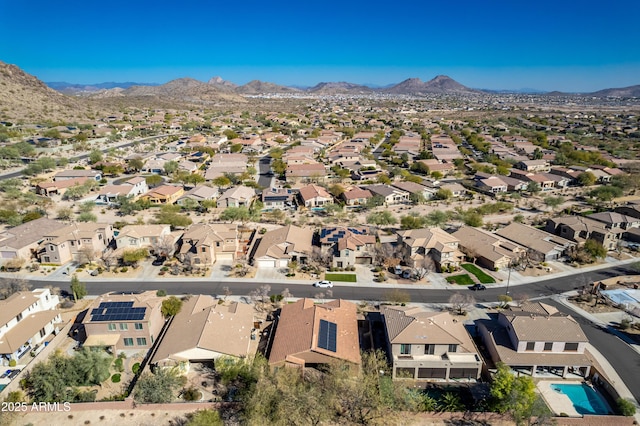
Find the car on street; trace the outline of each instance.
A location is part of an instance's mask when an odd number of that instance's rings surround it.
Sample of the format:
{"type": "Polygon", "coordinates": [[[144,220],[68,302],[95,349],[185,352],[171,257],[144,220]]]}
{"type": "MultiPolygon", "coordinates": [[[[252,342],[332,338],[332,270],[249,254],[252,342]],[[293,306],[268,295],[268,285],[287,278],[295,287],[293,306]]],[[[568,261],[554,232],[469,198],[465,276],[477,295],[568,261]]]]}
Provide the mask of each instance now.
{"type": "Polygon", "coordinates": [[[486,286],[482,284],[475,284],[471,286],[469,286],[470,291],[471,290],[476,291],[482,290],[486,290],[486,286]]]}
{"type": "Polygon", "coordinates": [[[325,280],[321,280],[323,281],[318,281],[314,283],[313,284],[314,287],[323,288],[331,288],[333,287],[333,283],[331,281],[325,280]]]}

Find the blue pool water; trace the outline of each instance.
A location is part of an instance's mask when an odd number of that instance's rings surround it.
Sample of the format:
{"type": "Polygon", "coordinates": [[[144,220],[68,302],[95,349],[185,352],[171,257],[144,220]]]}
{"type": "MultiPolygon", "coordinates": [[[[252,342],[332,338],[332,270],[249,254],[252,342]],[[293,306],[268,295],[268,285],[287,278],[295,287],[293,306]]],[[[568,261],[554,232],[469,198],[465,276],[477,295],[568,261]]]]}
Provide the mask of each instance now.
{"type": "Polygon", "coordinates": [[[609,412],[607,405],[599,394],[589,386],[583,383],[584,384],[552,384],[551,387],[554,391],[567,395],[571,401],[574,407],[579,414],[608,414],[609,412]]]}

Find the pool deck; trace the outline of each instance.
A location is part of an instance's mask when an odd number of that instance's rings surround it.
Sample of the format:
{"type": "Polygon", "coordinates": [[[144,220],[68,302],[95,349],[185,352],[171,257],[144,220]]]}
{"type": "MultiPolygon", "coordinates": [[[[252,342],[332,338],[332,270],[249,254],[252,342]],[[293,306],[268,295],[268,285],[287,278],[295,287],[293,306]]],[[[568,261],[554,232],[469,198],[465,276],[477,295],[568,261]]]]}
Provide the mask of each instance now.
{"type": "MultiPolygon", "coordinates": [[[[571,382],[563,381],[549,381],[545,380],[538,382],[537,386],[539,391],[549,407],[557,415],[564,413],[571,417],[583,417],[583,415],[577,412],[570,398],[565,394],[554,391],[551,386],[555,384],[580,384],[584,382],[580,381],[571,382]]],[[[601,397],[602,401],[611,413],[613,411],[605,399],[601,397]]]]}

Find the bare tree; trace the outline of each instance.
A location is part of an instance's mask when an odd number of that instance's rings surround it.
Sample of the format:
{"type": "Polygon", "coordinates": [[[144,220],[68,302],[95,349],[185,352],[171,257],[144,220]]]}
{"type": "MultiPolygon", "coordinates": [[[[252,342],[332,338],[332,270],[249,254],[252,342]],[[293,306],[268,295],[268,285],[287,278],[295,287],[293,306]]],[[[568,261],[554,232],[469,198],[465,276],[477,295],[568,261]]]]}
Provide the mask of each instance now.
{"type": "Polygon", "coordinates": [[[13,294],[22,291],[28,291],[31,286],[27,281],[17,276],[13,276],[11,277],[4,277],[0,278],[0,299],[4,300],[13,294]]]}
{"type": "Polygon", "coordinates": [[[467,247],[462,247],[462,250],[465,255],[469,260],[470,258],[471,263],[475,264],[478,254],[476,250],[470,247],[466,246],[467,247]]]}
{"type": "Polygon", "coordinates": [[[375,263],[378,265],[383,265],[387,267],[391,267],[395,266],[401,262],[398,255],[398,250],[393,244],[387,243],[379,243],[373,248],[375,263]]]}
{"type": "Polygon", "coordinates": [[[475,300],[473,296],[469,294],[464,294],[457,292],[449,298],[449,302],[452,306],[453,309],[457,311],[459,315],[464,315],[469,307],[475,304],[475,300]]]}
{"type": "Polygon", "coordinates": [[[383,294],[383,298],[391,303],[398,304],[402,305],[410,302],[410,294],[407,292],[396,288],[388,291],[383,294]]]}
{"type": "Polygon", "coordinates": [[[118,261],[112,250],[108,249],[104,251],[100,254],[100,259],[104,265],[106,270],[109,271],[111,267],[117,265],[117,261],[118,261]]]}
{"type": "Polygon", "coordinates": [[[152,250],[156,256],[168,258],[173,254],[175,250],[175,246],[174,239],[171,235],[165,235],[158,238],[152,243],[152,250]]]}
{"type": "Polygon", "coordinates": [[[98,253],[92,246],[88,245],[83,247],[78,251],[78,259],[80,263],[92,264],[91,263],[97,258],[98,254],[98,253]]]}
{"type": "Polygon", "coordinates": [[[422,259],[416,262],[412,271],[413,275],[415,276],[418,281],[424,278],[431,272],[435,270],[435,263],[431,257],[426,254],[422,259]]]}
{"type": "Polygon", "coordinates": [[[224,286],[226,287],[223,287],[223,291],[225,296],[224,297],[224,301],[228,300],[227,299],[232,293],[229,287],[228,286],[224,286]]]}
{"type": "Polygon", "coordinates": [[[285,288],[281,293],[283,300],[293,297],[292,293],[290,292],[288,288],[285,288]]]}
{"type": "Polygon", "coordinates": [[[333,256],[330,251],[323,251],[321,247],[313,246],[311,253],[309,257],[309,261],[313,264],[317,265],[318,267],[322,267],[326,268],[330,266],[332,261],[333,256]]]}
{"type": "Polygon", "coordinates": [[[517,304],[518,307],[520,307],[525,304],[529,302],[530,298],[530,296],[528,294],[524,293],[519,293],[515,295],[514,294],[514,299],[517,304]]]}
{"type": "Polygon", "coordinates": [[[240,277],[244,277],[245,276],[249,273],[249,268],[246,259],[239,259],[236,261],[235,270],[235,274],[240,277]]]}

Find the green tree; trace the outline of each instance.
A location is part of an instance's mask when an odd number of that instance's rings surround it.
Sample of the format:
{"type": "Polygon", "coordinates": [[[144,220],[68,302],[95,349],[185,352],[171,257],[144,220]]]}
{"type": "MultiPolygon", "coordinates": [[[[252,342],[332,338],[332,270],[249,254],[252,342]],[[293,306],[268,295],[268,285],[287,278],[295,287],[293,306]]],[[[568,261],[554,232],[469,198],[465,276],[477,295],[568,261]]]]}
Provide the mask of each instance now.
{"type": "Polygon", "coordinates": [[[250,210],[246,207],[243,206],[239,207],[229,207],[224,210],[220,215],[220,220],[227,221],[227,220],[233,222],[238,221],[245,222],[249,220],[251,216],[250,210]]]}
{"type": "Polygon", "coordinates": [[[179,166],[178,162],[174,161],[169,161],[164,164],[164,172],[168,175],[170,175],[174,173],[178,170],[179,166]]]}
{"type": "Polygon", "coordinates": [[[222,426],[224,423],[220,417],[220,414],[216,411],[212,409],[206,409],[202,410],[199,410],[192,414],[187,416],[188,420],[185,426],[222,426]]]}
{"type": "Polygon", "coordinates": [[[180,312],[182,305],[183,301],[174,296],[170,296],[170,297],[166,299],[162,302],[161,311],[164,317],[168,317],[175,316],[180,312]]]}
{"type": "Polygon", "coordinates": [[[122,259],[123,263],[136,267],[139,262],[145,259],[149,256],[149,252],[147,248],[141,248],[137,249],[128,249],[124,251],[122,255],[122,259]]]}
{"type": "Polygon", "coordinates": [[[224,176],[220,176],[212,180],[213,184],[219,187],[226,187],[230,186],[232,182],[231,181],[228,177],[224,176]]]}
{"type": "Polygon", "coordinates": [[[597,180],[596,176],[593,173],[589,172],[584,172],[580,174],[579,174],[577,178],[579,184],[583,186],[591,186],[595,184],[597,180]]]}
{"type": "Polygon", "coordinates": [[[174,395],[180,387],[186,383],[186,378],[179,375],[178,370],[174,369],[168,369],[160,368],[154,373],[144,373],[137,382],[136,389],[134,395],[134,399],[141,403],[168,403],[172,402],[174,395]]]}
{"type": "Polygon", "coordinates": [[[192,219],[185,215],[180,213],[181,209],[180,205],[174,205],[166,204],[161,207],[160,211],[157,212],[155,216],[155,222],[161,224],[169,224],[173,228],[183,228],[188,226],[192,223],[192,219]]]}
{"type": "Polygon", "coordinates": [[[475,227],[480,227],[484,224],[483,223],[482,215],[476,211],[470,210],[466,212],[465,213],[462,218],[465,225],[475,227]]]}
{"type": "Polygon", "coordinates": [[[163,178],[159,175],[155,174],[151,174],[153,175],[146,176],[145,179],[146,184],[150,187],[154,187],[161,184],[163,182],[163,178]]]}
{"type": "Polygon", "coordinates": [[[630,400],[629,400],[622,398],[618,398],[617,403],[618,409],[620,413],[624,416],[629,417],[634,416],[636,412],[636,408],[634,403],[630,400]]]}
{"type": "Polygon", "coordinates": [[[428,213],[426,217],[426,222],[431,226],[437,227],[441,227],[447,223],[448,219],[448,215],[444,212],[439,210],[435,210],[428,213]]]}
{"type": "Polygon", "coordinates": [[[103,161],[103,152],[97,149],[93,149],[89,154],[89,161],[91,164],[95,164],[99,162],[103,161]]]}
{"type": "Polygon", "coordinates": [[[402,216],[400,221],[402,229],[416,229],[424,227],[426,219],[422,217],[417,214],[409,214],[411,215],[402,216]]]}
{"type": "Polygon", "coordinates": [[[605,258],[607,254],[607,251],[605,247],[597,241],[593,239],[587,239],[584,244],[584,250],[592,256],[596,258],[605,258]]]}
{"type": "Polygon", "coordinates": [[[78,277],[74,274],[71,279],[70,288],[72,294],[76,302],[84,297],[88,294],[85,283],[81,282],[78,277]]]}
{"type": "Polygon", "coordinates": [[[97,216],[94,214],[90,212],[83,212],[78,215],[77,221],[82,222],[97,222],[97,216]]]}
{"type": "Polygon", "coordinates": [[[139,172],[144,166],[144,162],[140,157],[136,157],[129,160],[128,159],[127,165],[128,169],[129,169],[134,172],[139,172]]]}
{"type": "Polygon", "coordinates": [[[526,189],[526,191],[532,194],[535,194],[541,191],[541,187],[540,186],[537,182],[531,181],[527,184],[526,189]]]}
{"type": "Polygon", "coordinates": [[[548,196],[550,197],[545,197],[543,201],[546,205],[550,207],[554,210],[563,203],[564,203],[565,200],[563,196],[548,196]]]}
{"type": "Polygon", "coordinates": [[[397,220],[390,211],[384,210],[383,211],[375,212],[370,213],[367,217],[367,223],[374,225],[383,226],[393,225],[393,224],[397,223],[397,220]]]}
{"type": "Polygon", "coordinates": [[[453,195],[452,191],[448,189],[443,188],[439,188],[435,195],[435,198],[439,200],[449,200],[453,195]]]}

